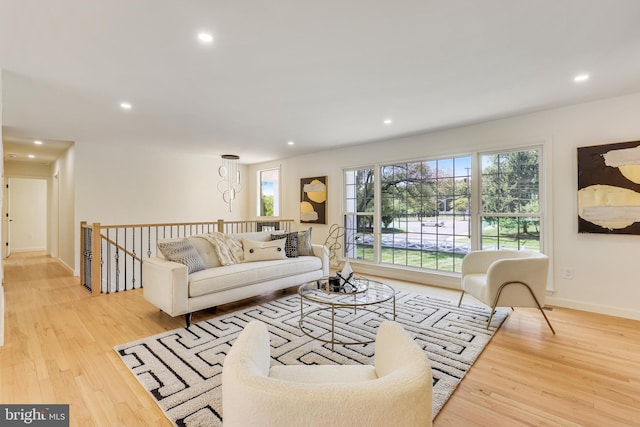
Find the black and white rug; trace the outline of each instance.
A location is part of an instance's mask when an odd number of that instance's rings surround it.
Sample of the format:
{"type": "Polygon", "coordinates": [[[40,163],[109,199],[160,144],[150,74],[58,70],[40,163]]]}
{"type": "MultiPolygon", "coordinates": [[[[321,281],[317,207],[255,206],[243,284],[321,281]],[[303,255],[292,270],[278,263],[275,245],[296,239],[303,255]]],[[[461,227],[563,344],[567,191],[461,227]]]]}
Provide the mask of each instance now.
{"type": "MultiPolygon", "coordinates": [[[[115,347],[116,352],[173,423],[177,426],[217,426],[222,424],[221,401],[221,375],[224,358],[239,333],[249,321],[260,320],[267,324],[271,334],[272,364],[373,364],[374,344],[336,345],[332,353],[330,345],[310,338],[301,332],[298,324],[300,316],[300,299],[298,295],[291,295],[277,300],[194,324],[189,329],[181,328],[115,347]]],[[[446,300],[400,291],[396,298],[396,319],[418,341],[430,358],[434,380],[433,393],[433,416],[435,417],[508,314],[508,310],[499,310],[494,316],[490,330],[485,330],[490,309],[471,305],[463,305],[459,308],[446,300]]],[[[380,316],[361,310],[354,315],[351,311],[340,314],[336,325],[348,338],[361,340],[374,339],[380,316]]],[[[314,334],[328,338],[330,333],[330,313],[320,312],[305,322],[314,334]]],[[[392,306],[388,304],[379,309],[390,318],[392,306]]]]}

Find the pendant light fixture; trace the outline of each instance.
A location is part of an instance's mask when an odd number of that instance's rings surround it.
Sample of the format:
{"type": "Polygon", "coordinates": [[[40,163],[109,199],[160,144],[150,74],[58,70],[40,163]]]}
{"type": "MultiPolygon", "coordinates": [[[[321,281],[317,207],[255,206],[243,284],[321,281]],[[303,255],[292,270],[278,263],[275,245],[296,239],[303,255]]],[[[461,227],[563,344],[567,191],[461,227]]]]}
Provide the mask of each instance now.
{"type": "Polygon", "coordinates": [[[237,193],[241,191],[241,186],[239,164],[239,156],[230,154],[221,155],[222,159],[222,164],[217,171],[222,179],[218,184],[218,189],[222,195],[224,202],[229,205],[229,210],[231,213],[233,201],[236,197],[237,193]]]}

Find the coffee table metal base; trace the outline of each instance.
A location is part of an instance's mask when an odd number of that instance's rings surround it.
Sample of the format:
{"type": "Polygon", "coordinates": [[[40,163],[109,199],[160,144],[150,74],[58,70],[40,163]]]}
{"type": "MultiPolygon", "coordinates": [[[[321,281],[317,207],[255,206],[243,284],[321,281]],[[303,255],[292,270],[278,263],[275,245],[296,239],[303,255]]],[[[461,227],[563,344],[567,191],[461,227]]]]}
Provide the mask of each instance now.
{"type": "Polygon", "coordinates": [[[376,339],[347,341],[336,337],[336,310],[346,310],[351,311],[355,314],[359,311],[365,311],[380,316],[380,318],[388,320],[395,320],[396,316],[396,309],[395,292],[392,291],[392,297],[384,300],[373,303],[358,304],[355,294],[353,303],[342,303],[334,304],[328,301],[323,302],[315,301],[314,302],[322,304],[323,306],[309,310],[305,314],[304,307],[306,299],[303,292],[299,292],[301,296],[300,301],[300,312],[299,329],[306,335],[311,338],[331,345],[331,352],[336,344],[341,345],[352,345],[373,343],[376,339]],[[308,331],[304,324],[306,319],[313,314],[326,311],[331,313],[331,326],[330,330],[331,338],[327,339],[323,338],[308,331]],[[382,303],[391,300],[392,306],[392,316],[390,317],[380,310],[382,303]]]}

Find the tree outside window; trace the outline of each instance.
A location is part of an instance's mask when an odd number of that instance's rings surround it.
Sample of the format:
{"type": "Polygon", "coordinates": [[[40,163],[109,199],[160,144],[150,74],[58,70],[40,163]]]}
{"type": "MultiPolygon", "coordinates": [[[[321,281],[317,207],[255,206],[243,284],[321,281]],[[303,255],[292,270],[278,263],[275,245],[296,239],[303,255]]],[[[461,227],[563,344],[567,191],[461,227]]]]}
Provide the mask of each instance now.
{"type": "Polygon", "coordinates": [[[276,217],[280,215],[280,199],[279,194],[280,190],[279,181],[280,169],[269,169],[258,171],[259,189],[258,211],[257,214],[260,217],[276,217]]]}
{"type": "Polygon", "coordinates": [[[481,221],[481,249],[523,249],[540,250],[540,181],[539,177],[540,165],[540,150],[536,149],[484,155],[481,156],[481,202],[482,206],[481,221]]]}
{"type": "Polygon", "coordinates": [[[466,156],[369,166],[345,171],[345,257],[374,263],[459,273],[463,257],[473,249],[527,249],[540,250],[541,218],[540,199],[540,161],[542,148],[537,148],[489,154],[477,154],[479,171],[472,171],[472,156],[466,156]],[[472,179],[475,175],[480,178],[476,194],[472,194],[472,179]],[[481,208],[474,213],[471,202],[480,204],[481,208]],[[471,233],[476,230],[479,235],[476,240],[471,233]]]}

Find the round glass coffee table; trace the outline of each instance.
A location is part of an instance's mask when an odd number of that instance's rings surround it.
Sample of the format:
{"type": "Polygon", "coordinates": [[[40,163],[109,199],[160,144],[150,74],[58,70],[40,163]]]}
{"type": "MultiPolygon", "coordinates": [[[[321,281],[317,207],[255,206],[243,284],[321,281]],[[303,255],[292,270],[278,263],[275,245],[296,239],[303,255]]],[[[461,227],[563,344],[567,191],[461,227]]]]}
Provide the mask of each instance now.
{"type": "Polygon", "coordinates": [[[389,285],[376,281],[363,278],[352,278],[347,286],[331,286],[327,278],[305,283],[297,289],[300,296],[300,314],[299,327],[303,333],[313,339],[330,344],[333,352],[335,344],[345,345],[364,344],[374,342],[376,338],[362,340],[336,337],[336,313],[345,310],[356,315],[360,311],[376,314],[382,319],[395,320],[396,316],[396,309],[395,290],[389,285]],[[322,334],[314,333],[318,328],[305,327],[305,322],[310,322],[313,316],[321,315],[330,312],[330,338],[321,337],[327,333],[325,329],[322,334]],[[391,304],[391,316],[382,309],[391,304]],[[305,312],[305,301],[308,307],[305,312]]]}

